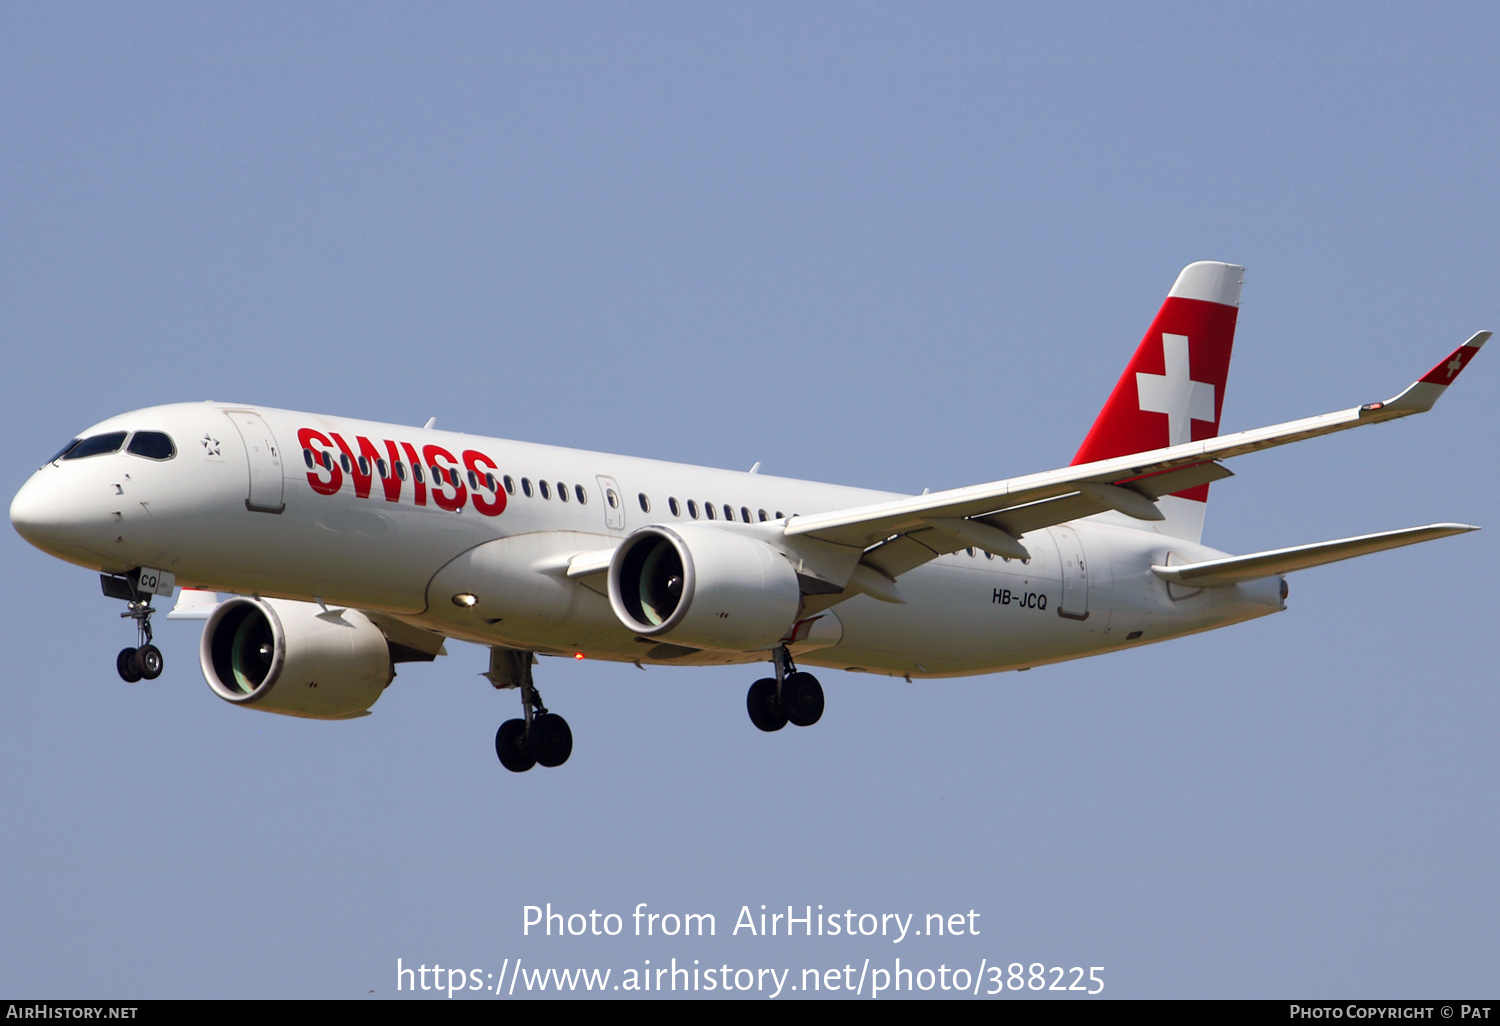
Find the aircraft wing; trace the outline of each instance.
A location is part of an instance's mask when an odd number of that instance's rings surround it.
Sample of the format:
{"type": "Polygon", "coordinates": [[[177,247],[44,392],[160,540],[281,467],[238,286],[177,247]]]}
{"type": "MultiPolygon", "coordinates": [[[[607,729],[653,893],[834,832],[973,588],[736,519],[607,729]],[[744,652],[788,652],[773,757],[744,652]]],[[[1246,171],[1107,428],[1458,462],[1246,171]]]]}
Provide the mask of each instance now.
{"type": "Polygon", "coordinates": [[[1161,519],[1154,499],[1230,475],[1218,460],[1365,425],[1428,411],[1492,334],[1485,330],[1474,335],[1428,373],[1392,399],[1304,419],[1010,479],[869,505],[791,518],[784,531],[788,536],[807,536],[837,544],[867,549],[862,561],[891,579],[939,554],[972,545],[1003,555],[1021,555],[1025,549],[1015,540],[1030,531],[1112,509],[1143,520],[1161,519]]]}

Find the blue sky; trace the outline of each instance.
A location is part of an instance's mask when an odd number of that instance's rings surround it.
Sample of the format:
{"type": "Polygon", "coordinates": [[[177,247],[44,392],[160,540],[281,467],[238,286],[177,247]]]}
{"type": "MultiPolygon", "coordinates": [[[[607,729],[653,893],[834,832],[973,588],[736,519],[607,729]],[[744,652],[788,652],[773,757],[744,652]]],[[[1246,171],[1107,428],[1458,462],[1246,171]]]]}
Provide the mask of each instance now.
{"type": "MultiPolygon", "coordinates": [[[[914,492],[1066,464],[1180,267],[1198,259],[1248,266],[1224,429],[1251,427],[1388,397],[1497,315],[1497,90],[1494,6],[1110,5],[50,5],[0,8],[0,330],[5,340],[4,473],[12,491],[72,433],[112,412],[209,397],[457,430],[914,492]]],[[[0,553],[12,590],[0,776],[0,993],[63,996],[391,996],[397,960],[498,972],[502,960],[623,969],[670,959],[799,969],[889,963],[1103,965],[1109,996],[1422,996],[1490,994],[1496,986],[1496,702],[1488,637],[1495,612],[1494,354],[1484,354],[1431,416],[1243,458],[1213,491],[1205,542],[1240,552],[1451,519],[1491,530],[1294,575],[1286,614],[1164,645],[1020,674],[914,684],[825,672],[828,712],[816,729],[762,736],[745,721],[743,692],[754,672],[543,662],[540,685],[578,740],[567,767],[513,778],[494,762],[492,731],[517,705],[483,683],[484,651],[458,643],[435,665],[406,667],[368,719],[339,725],[255,714],[218,701],[197,673],[195,624],[162,624],[166,676],[128,687],[112,671],[129,631],[90,573],[51,560],[7,531],[0,553]],[[980,936],[904,942],[725,937],[742,905],[885,913],[981,912],[980,936]],[[714,912],[713,941],[522,937],[522,907],[549,902],[563,910],[714,912]]]]}

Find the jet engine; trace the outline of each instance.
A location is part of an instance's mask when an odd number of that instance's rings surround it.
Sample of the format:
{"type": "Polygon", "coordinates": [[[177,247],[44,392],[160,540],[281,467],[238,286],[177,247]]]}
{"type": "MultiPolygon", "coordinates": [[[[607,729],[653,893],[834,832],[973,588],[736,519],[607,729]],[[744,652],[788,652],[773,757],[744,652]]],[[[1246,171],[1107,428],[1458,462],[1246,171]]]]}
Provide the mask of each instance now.
{"type": "Polygon", "coordinates": [[[200,662],[209,687],[225,701],[268,712],[316,719],[346,719],[365,715],[395,675],[390,650],[384,634],[364,615],[354,610],[326,610],[315,604],[288,600],[236,597],[219,604],[207,622],[200,644],[200,662]]]}
{"type": "Polygon", "coordinates": [[[608,573],[608,596],[616,616],[631,632],[690,647],[748,651],[772,648],[791,631],[799,609],[800,595],[796,571],[782,554],[764,542],[730,529],[706,525],[645,526],[625,538],[614,553],[608,573]]]}

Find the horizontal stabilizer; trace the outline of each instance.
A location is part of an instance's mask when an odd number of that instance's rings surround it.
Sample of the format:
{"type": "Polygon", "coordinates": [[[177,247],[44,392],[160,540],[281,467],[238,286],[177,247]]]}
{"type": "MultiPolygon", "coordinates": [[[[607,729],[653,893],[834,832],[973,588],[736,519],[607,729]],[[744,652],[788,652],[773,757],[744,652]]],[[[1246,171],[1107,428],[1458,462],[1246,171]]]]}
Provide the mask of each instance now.
{"type": "Polygon", "coordinates": [[[1474,526],[1450,523],[1422,526],[1183,565],[1170,566],[1152,565],[1151,571],[1168,582],[1195,587],[1223,586],[1273,576],[1371,553],[1476,530],[1474,526]]]}

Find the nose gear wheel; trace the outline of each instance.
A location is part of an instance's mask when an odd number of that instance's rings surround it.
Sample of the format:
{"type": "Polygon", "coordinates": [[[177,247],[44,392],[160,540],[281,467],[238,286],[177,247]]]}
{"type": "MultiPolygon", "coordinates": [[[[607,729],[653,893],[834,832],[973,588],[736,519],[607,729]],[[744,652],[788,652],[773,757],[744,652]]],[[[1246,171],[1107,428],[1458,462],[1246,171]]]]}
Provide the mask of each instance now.
{"type": "Polygon", "coordinates": [[[117,656],[116,669],[121,679],[128,683],[159,678],[164,669],[164,658],[160,650],[152,643],[153,635],[150,621],[155,609],[151,604],[152,594],[138,591],[132,577],[119,578],[101,574],[103,590],[106,596],[127,599],[127,609],[119,616],[136,621],[138,647],[122,649],[117,656]]]}

